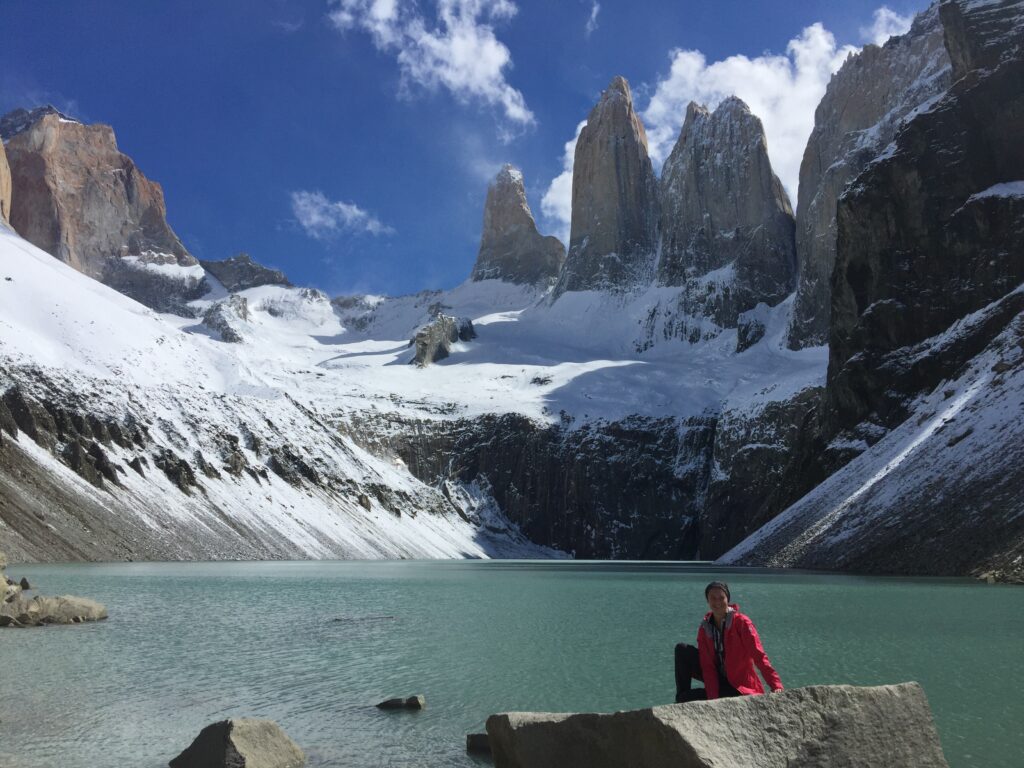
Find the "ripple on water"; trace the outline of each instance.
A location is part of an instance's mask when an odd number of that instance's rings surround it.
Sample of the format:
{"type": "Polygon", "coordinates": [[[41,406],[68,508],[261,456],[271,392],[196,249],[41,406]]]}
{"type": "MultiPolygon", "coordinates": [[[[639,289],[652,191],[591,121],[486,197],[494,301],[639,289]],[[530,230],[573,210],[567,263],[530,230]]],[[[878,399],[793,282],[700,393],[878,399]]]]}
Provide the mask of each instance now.
{"type": "MultiPolygon", "coordinates": [[[[672,648],[675,642],[693,640],[711,570],[703,565],[596,563],[384,563],[230,563],[27,566],[18,569],[49,592],[90,595],[108,605],[112,619],[100,624],[2,633],[5,674],[0,681],[0,765],[21,768],[94,768],[111,765],[164,766],[210,721],[239,716],[272,717],[308,752],[311,766],[478,766],[463,750],[465,733],[480,730],[491,712],[521,709],[606,711],[667,703],[672,697],[672,648]],[[425,693],[428,707],[422,712],[383,713],[373,706],[383,698],[425,693]]],[[[878,683],[917,678],[929,695],[951,765],[1020,766],[1022,706],[1015,692],[1024,689],[1019,639],[1024,631],[1024,591],[955,581],[875,579],[725,570],[735,597],[754,619],[776,666],[789,686],[823,682],[878,683]],[[1000,616],[999,622],[971,621],[971,617],[1000,616]]]]}

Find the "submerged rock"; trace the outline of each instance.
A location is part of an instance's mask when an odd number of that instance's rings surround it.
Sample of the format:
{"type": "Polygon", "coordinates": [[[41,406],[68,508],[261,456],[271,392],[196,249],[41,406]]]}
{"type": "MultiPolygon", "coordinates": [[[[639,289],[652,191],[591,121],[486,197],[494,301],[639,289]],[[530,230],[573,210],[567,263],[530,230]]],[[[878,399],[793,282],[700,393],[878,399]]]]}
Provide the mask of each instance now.
{"type": "Polygon", "coordinates": [[[299,768],[306,763],[305,754],[276,722],[269,720],[244,718],[227,720],[214,723],[203,729],[190,746],[168,764],[172,768],[299,768]]]}
{"type": "Polygon", "coordinates": [[[814,686],[761,696],[745,696],[608,714],[509,713],[490,716],[486,725],[497,768],[666,768],[705,768],[713,765],[734,768],[802,768],[904,766],[947,768],[925,693],[916,682],[874,687],[814,686]]]}
{"type": "Polygon", "coordinates": [[[396,698],[388,699],[377,704],[376,708],[386,710],[397,710],[401,709],[412,710],[421,710],[425,708],[425,697],[422,695],[415,695],[405,698],[396,698]]]}

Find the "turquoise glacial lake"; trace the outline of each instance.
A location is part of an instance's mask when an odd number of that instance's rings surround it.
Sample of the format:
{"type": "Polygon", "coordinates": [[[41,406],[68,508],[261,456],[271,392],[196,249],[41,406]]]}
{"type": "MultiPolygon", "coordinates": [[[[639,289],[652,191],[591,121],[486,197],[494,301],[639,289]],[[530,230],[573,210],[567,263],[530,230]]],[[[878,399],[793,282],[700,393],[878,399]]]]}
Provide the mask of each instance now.
{"type": "Polygon", "coordinates": [[[411,562],[170,563],[8,566],[9,576],[25,576],[45,594],[79,594],[105,602],[111,618],[99,624],[0,631],[0,767],[14,768],[159,768],[185,748],[205,725],[222,718],[250,716],[275,719],[305,749],[311,766],[470,766],[486,764],[464,754],[465,733],[480,731],[488,714],[507,710],[610,711],[670,703],[673,698],[673,646],[678,641],[693,642],[704,607],[702,586],[714,577],[729,581],[735,602],[756,622],[767,651],[787,687],[826,683],[879,684],[917,679],[930,700],[950,765],[1021,768],[1024,759],[1024,589],[958,580],[876,578],[716,568],[699,564],[471,561],[411,562]],[[424,693],[428,707],[422,712],[384,713],[372,706],[387,697],[424,693]]]}

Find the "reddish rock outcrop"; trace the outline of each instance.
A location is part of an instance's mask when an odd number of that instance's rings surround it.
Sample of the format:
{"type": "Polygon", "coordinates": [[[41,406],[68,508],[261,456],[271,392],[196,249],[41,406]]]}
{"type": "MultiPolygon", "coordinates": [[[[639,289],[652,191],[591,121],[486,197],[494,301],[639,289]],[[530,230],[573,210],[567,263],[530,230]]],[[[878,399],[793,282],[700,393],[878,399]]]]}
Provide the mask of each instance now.
{"type": "Polygon", "coordinates": [[[82,272],[159,311],[182,311],[185,302],[206,292],[201,268],[167,224],[162,187],[144,176],[131,159],[119,151],[112,127],[100,124],[86,125],[63,115],[50,106],[31,111],[17,110],[0,121],[0,136],[4,138],[14,188],[10,222],[25,239],[82,272]]]}

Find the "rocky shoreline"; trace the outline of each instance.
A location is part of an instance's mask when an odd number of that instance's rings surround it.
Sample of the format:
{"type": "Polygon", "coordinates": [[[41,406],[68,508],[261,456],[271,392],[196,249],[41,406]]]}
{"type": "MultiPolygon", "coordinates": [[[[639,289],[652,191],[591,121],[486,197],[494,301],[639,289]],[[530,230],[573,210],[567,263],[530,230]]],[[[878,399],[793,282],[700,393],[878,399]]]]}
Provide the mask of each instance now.
{"type": "Polygon", "coordinates": [[[24,628],[41,626],[49,624],[75,624],[83,622],[105,620],[108,616],[105,606],[90,599],[66,595],[53,597],[38,595],[30,599],[26,598],[24,593],[32,588],[24,577],[18,583],[6,576],[6,555],[0,551],[0,585],[3,589],[3,600],[0,604],[0,627],[24,628]]]}

